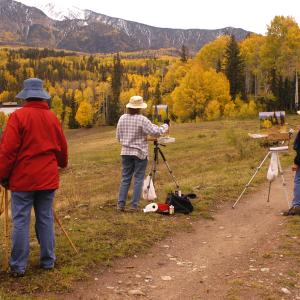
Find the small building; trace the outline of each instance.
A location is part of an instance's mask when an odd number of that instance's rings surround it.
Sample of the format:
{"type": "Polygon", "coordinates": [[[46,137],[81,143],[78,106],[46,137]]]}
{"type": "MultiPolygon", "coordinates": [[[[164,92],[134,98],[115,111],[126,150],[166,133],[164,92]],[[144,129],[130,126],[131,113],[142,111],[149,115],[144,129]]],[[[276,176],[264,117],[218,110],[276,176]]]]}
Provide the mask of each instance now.
{"type": "Polygon", "coordinates": [[[8,115],[20,108],[22,107],[16,102],[4,102],[0,104],[0,112],[2,112],[6,114],[7,115],[8,115]]]}

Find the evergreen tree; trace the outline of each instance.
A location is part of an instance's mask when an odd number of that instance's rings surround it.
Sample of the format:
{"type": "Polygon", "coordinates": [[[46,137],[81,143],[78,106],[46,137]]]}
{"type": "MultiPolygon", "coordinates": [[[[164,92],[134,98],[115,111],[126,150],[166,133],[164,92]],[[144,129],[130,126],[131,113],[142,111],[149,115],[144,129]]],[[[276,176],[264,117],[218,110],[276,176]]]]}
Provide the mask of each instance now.
{"type": "Polygon", "coordinates": [[[111,88],[112,86],[112,96],[111,100],[108,104],[108,106],[107,113],[108,111],[107,119],[106,121],[108,125],[114,125],[117,123],[120,113],[120,104],[119,100],[121,91],[121,87],[122,79],[123,68],[120,57],[118,52],[118,54],[114,57],[113,65],[112,76],[111,88]]]}
{"type": "Polygon", "coordinates": [[[157,105],[161,104],[161,96],[160,85],[158,82],[155,88],[154,96],[155,102],[154,104],[157,105]]]}
{"type": "Polygon", "coordinates": [[[184,63],[186,63],[188,59],[188,48],[184,45],[183,44],[180,52],[180,60],[184,63]]]}
{"type": "Polygon", "coordinates": [[[149,82],[147,81],[145,84],[143,81],[142,86],[141,88],[142,90],[143,99],[146,101],[149,100],[150,96],[149,90],[150,86],[149,82]]]}
{"type": "Polygon", "coordinates": [[[239,93],[242,99],[246,99],[245,90],[245,83],[244,66],[243,61],[241,57],[239,47],[235,39],[234,35],[231,35],[230,40],[225,52],[226,63],[225,64],[225,73],[229,81],[230,85],[230,94],[233,100],[239,93]]]}

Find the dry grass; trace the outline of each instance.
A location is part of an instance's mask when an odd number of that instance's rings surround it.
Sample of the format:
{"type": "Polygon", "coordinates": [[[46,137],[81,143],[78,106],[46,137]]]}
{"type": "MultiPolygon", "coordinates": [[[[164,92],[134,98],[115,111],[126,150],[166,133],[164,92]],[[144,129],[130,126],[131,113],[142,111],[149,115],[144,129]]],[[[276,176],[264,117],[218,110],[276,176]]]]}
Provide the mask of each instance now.
{"type": "MultiPolygon", "coordinates": [[[[72,289],[72,281],[84,278],[89,275],[89,269],[95,266],[103,268],[112,264],[114,258],[128,256],[145,250],[155,242],[175,230],[189,228],[189,223],[185,216],[178,215],[171,217],[158,215],[128,214],[118,214],[115,209],[120,179],[120,148],[114,137],[116,129],[109,127],[67,131],[70,153],[70,168],[62,174],[61,189],[57,192],[56,208],[66,228],[80,251],[80,255],[74,255],[63,235],[57,230],[57,267],[53,272],[45,273],[38,269],[38,246],[33,236],[31,253],[27,276],[17,281],[10,278],[5,273],[0,273],[1,289],[7,299],[22,295],[33,296],[48,291],[66,291],[72,289]],[[67,214],[70,218],[64,219],[67,214]]],[[[196,191],[201,200],[195,202],[195,211],[191,217],[210,217],[209,208],[220,201],[234,201],[254,170],[267,151],[246,137],[248,132],[257,132],[259,124],[257,120],[245,121],[225,121],[175,125],[171,130],[177,142],[162,148],[184,192],[196,191]]],[[[175,188],[166,169],[161,162],[159,166],[157,188],[160,203],[165,201],[166,193],[175,188]]],[[[283,165],[291,164],[293,153],[283,156],[283,165]]],[[[254,186],[266,178],[264,169],[256,178],[254,186]]],[[[141,208],[146,203],[141,201],[141,208]]]]}

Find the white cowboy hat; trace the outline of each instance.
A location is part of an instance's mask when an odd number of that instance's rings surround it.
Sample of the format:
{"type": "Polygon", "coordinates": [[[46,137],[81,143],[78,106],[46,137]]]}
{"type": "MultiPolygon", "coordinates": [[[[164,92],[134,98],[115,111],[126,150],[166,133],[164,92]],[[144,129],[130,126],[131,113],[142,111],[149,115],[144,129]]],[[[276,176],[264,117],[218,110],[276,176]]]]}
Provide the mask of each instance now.
{"type": "Polygon", "coordinates": [[[300,110],[299,111],[298,109],[297,114],[300,115],[300,110]]]}
{"type": "Polygon", "coordinates": [[[128,108],[139,109],[143,109],[147,108],[147,104],[143,102],[143,97],[139,96],[132,96],[129,101],[129,103],[125,106],[128,108]]]}

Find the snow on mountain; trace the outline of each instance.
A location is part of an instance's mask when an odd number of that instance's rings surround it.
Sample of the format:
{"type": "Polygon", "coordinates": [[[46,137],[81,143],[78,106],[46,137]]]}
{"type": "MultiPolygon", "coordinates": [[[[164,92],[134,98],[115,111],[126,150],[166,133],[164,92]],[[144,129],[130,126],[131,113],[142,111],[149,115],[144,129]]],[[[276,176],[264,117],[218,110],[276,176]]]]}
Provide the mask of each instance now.
{"type": "Polygon", "coordinates": [[[79,19],[84,20],[86,19],[87,11],[74,6],[65,6],[62,4],[59,5],[54,3],[44,3],[40,1],[34,4],[34,6],[38,8],[44,12],[47,16],[55,20],[60,20],[58,21],[66,20],[79,19]]]}

